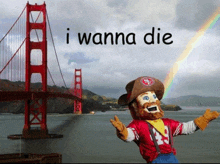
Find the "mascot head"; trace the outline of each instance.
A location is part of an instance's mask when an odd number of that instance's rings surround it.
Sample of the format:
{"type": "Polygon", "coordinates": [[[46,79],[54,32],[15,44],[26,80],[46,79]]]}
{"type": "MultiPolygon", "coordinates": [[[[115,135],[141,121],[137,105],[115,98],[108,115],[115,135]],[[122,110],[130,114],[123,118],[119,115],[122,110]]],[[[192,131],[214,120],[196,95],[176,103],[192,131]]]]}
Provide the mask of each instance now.
{"type": "Polygon", "coordinates": [[[128,93],[121,96],[120,96],[118,100],[118,104],[123,105],[128,105],[129,107],[130,112],[133,118],[133,119],[146,120],[155,120],[160,118],[164,116],[164,113],[160,106],[160,100],[162,99],[164,92],[164,86],[162,82],[157,79],[152,77],[144,76],[145,77],[140,77],[128,83],[125,88],[127,92],[128,93]]]}

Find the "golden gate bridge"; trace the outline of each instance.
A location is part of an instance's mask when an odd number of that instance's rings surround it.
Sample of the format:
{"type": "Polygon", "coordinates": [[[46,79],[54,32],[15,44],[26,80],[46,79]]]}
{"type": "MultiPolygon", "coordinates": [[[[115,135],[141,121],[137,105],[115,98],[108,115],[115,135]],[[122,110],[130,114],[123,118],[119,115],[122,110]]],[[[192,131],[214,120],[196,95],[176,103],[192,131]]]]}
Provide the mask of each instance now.
{"type": "Polygon", "coordinates": [[[19,90],[7,91],[0,91],[0,102],[6,101],[25,100],[24,125],[23,130],[21,135],[11,135],[7,137],[10,139],[16,139],[20,138],[27,139],[50,138],[56,137],[56,135],[48,134],[47,123],[47,99],[50,98],[60,97],[74,100],[74,105],[73,114],[82,114],[82,74],[81,69],[75,69],[74,83],[74,87],[68,90],[61,70],[53,37],[45,2],[41,5],[36,4],[32,5],[28,2],[17,19],[8,31],[0,41],[0,80],[6,79],[12,81],[25,81],[25,86],[19,90]],[[67,90],[66,93],[48,91],[47,87],[49,79],[53,85],[56,85],[54,79],[48,66],[49,59],[47,53],[47,33],[49,31],[60,74],[67,90]],[[31,89],[31,84],[33,80],[33,75],[36,74],[40,75],[41,87],[38,91],[31,89]],[[35,20],[33,15],[37,18],[35,20]]]}

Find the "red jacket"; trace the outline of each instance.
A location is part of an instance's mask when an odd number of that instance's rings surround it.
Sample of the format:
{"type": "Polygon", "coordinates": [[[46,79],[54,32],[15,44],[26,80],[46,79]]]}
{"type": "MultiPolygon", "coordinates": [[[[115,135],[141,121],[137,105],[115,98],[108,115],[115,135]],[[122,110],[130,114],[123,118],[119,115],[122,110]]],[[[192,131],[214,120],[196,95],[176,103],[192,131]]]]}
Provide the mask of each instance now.
{"type": "MultiPolygon", "coordinates": [[[[147,123],[143,120],[133,120],[127,127],[127,128],[131,128],[135,135],[135,143],[139,146],[140,152],[143,158],[148,162],[152,161],[157,158],[158,154],[156,150],[156,148],[150,134],[149,128],[147,123]]],[[[176,151],[173,147],[173,151],[170,144],[172,141],[173,143],[173,136],[180,135],[181,135],[182,131],[183,124],[177,121],[170,119],[166,118],[162,118],[163,121],[165,126],[165,136],[162,135],[157,131],[153,128],[153,131],[158,144],[161,152],[163,154],[167,154],[173,152],[175,156],[176,152],[176,151]],[[170,127],[171,132],[169,132],[168,127],[169,125],[170,127]],[[169,137],[169,133],[171,133],[171,140],[169,137]]]]}

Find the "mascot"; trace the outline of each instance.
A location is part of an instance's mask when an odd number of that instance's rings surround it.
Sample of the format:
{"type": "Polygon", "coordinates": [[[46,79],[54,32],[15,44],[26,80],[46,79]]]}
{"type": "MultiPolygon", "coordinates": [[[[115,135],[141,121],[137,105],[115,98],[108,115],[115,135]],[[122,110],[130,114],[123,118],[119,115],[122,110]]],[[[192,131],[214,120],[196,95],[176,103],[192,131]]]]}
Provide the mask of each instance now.
{"type": "Polygon", "coordinates": [[[133,120],[127,127],[121,122],[117,116],[110,120],[112,124],[116,129],[117,136],[124,141],[129,142],[134,141],[139,147],[140,152],[143,158],[149,163],[178,163],[178,161],[175,157],[176,151],[173,147],[173,137],[180,135],[184,135],[193,133],[199,129],[204,130],[207,126],[210,121],[217,118],[220,114],[216,111],[212,112],[208,108],[202,117],[201,116],[191,121],[184,123],[171,119],[167,118],[163,118],[164,113],[160,106],[160,100],[162,99],[164,92],[164,86],[161,81],[155,78],[146,76],[144,77],[140,77],[128,83],[126,87],[127,94],[122,95],[118,100],[118,104],[123,105],[128,105],[133,120]]]}

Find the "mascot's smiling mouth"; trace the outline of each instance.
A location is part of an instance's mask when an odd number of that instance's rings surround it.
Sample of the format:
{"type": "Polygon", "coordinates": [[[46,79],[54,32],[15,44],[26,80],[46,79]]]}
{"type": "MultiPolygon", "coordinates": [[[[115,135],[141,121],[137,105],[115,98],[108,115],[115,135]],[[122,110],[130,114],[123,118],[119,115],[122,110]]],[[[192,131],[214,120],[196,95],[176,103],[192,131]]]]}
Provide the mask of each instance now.
{"type": "Polygon", "coordinates": [[[156,105],[148,107],[147,107],[144,109],[146,112],[153,113],[159,112],[158,106],[156,105]]]}
{"type": "Polygon", "coordinates": [[[149,110],[147,111],[156,111],[157,109],[157,107],[155,106],[153,107],[146,108],[149,110]]]}

